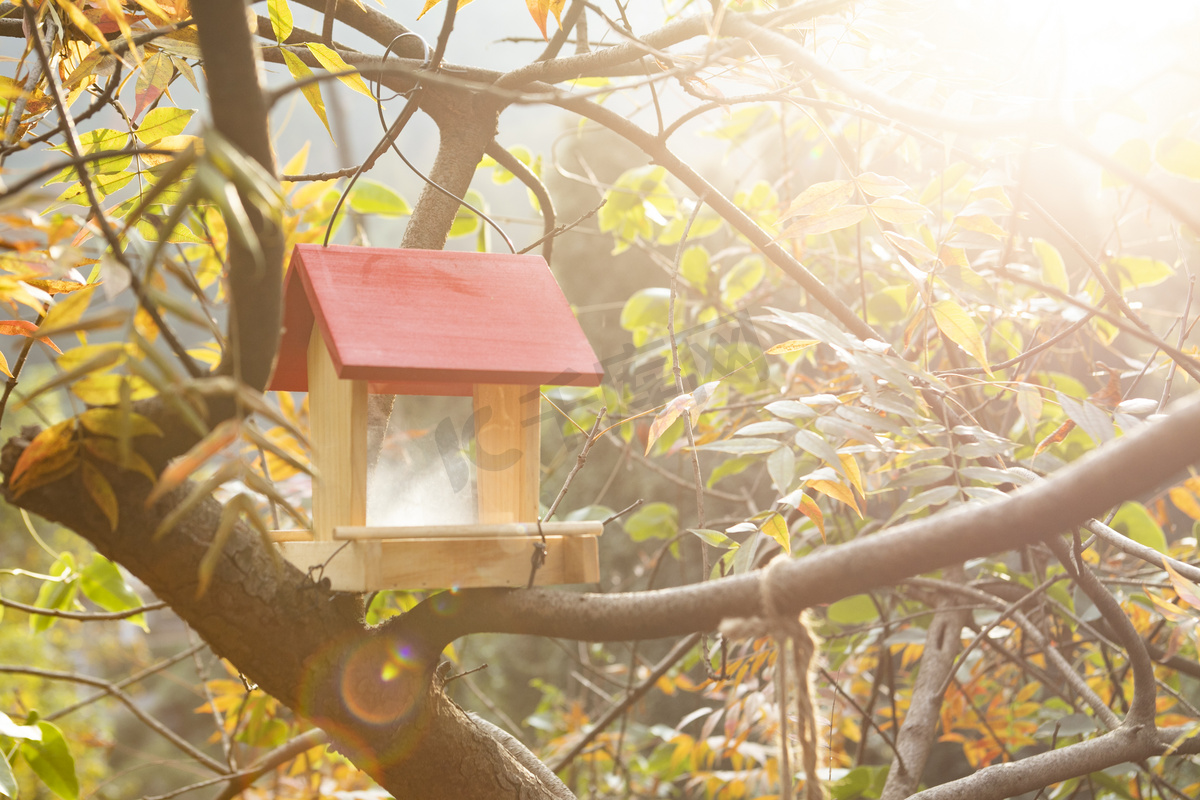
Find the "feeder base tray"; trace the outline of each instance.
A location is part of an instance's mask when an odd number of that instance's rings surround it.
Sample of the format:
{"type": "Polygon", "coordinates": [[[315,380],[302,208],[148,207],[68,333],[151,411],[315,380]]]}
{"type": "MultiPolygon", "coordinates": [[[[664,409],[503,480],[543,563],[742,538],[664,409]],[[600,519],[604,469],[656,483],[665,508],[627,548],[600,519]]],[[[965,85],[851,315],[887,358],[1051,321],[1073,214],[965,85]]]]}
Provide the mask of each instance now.
{"type": "MultiPolygon", "coordinates": [[[[406,528],[334,527],[332,541],[313,541],[306,531],[280,531],[272,533],[286,561],[317,579],[327,578],[335,591],[420,590],[492,587],[524,587],[528,584],[535,545],[541,542],[536,523],[514,523],[501,525],[433,526],[406,528]]],[[[533,585],[592,583],[599,581],[598,538],[603,526],[598,522],[579,523],[544,523],[541,527],[546,539],[545,562],[537,571],[533,585]]]]}

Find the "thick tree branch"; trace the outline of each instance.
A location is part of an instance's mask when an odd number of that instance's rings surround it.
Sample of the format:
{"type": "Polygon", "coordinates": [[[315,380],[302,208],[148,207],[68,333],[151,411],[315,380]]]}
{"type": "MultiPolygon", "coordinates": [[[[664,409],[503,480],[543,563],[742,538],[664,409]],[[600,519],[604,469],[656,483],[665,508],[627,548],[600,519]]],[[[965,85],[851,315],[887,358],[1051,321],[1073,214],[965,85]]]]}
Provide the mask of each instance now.
{"type": "MultiPolygon", "coordinates": [[[[274,177],[276,170],[267,124],[267,107],[259,79],[257,53],[244,0],[207,0],[192,6],[206,71],[209,100],[214,128],[230,143],[256,161],[274,177]]],[[[231,308],[228,361],[220,368],[257,390],[267,387],[280,339],[283,232],[248,200],[242,201],[259,242],[261,260],[234,236],[229,237],[228,272],[231,308]]]]}
{"type": "MultiPolygon", "coordinates": [[[[1053,475],[992,502],[967,504],[840,545],[824,548],[772,571],[782,579],[776,595],[787,610],[796,611],[897,582],[905,578],[989,554],[1008,551],[1064,532],[1120,502],[1154,490],[1200,458],[1200,401],[1200,397],[1181,405],[1165,419],[1139,427],[1134,432],[1083,457],[1053,475]]],[[[393,637],[415,637],[433,651],[467,633],[482,631],[520,633],[603,641],[668,637],[712,630],[727,617],[753,617],[761,614],[756,573],[679,588],[631,594],[571,594],[542,590],[478,590],[436,596],[388,624],[393,637]]]]}
{"type": "MultiPolygon", "coordinates": [[[[962,629],[970,618],[970,609],[961,606],[956,598],[946,597],[936,611],[928,629],[915,684],[906,714],[896,740],[896,761],[890,771],[881,796],[882,800],[902,800],[912,794],[918,786],[940,726],[940,711],[948,680],[956,667],[956,659],[962,648],[962,629]]],[[[962,570],[957,568],[957,580],[963,580],[962,570]]]]}

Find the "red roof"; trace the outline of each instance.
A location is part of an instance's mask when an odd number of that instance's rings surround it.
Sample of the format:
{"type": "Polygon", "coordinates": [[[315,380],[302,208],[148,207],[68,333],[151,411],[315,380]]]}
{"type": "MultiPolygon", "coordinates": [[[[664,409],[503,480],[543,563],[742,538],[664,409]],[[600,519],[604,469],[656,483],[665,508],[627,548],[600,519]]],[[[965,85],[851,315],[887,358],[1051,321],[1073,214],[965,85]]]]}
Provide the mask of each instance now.
{"type": "Polygon", "coordinates": [[[307,347],[314,321],[318,322],[340,378],[371,381],[371,391],[399,394],[470,395],[473,383],[597,386],[604,375],[595,355],[545,261],[539,256],[513,255],[302,244],[295,247],[285,282],[284,331],[271,390],[307,391],[307,347]]]}

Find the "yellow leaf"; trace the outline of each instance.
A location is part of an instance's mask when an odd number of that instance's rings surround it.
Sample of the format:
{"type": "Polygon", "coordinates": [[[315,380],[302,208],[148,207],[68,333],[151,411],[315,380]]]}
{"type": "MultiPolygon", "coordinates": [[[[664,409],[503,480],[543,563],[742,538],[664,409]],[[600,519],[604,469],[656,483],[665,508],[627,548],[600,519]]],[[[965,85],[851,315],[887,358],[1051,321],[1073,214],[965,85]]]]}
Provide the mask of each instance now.
{"type": "Polygon", "coordinates": [[[85,490],[104,514],[110,525],[110,529],[115,531],[118,523],[118,502],[114,490],[109,482],[98,468],[92,464],[85,461],[81,465],[81,474],[85,490]]]}
{"type": "Polygon", "coordinates": [[[268,0],[268,12],[272,28],[278,42],[283,43],[291,34],[293,30],[293,17],[287,0],[268,0]]]}
{"type": "Polygon", "coordinates": [[[936,304],[932,309],[937,327],[944,335],[959,346],[981,364],[988,374],[992,374],[987,358],[986,349],[982,338],[975,324],[965,310],[951,300],[945,300],[936,304]]]}
{"type": "Polygon", "coordinates": [[[884,176],[871,172],[861,174],[854,179],[860,190],[866,194],[875,197],[885,197],[900,194],[911,188],[901,180],[891,176],[884,176]]]}
{"type": "Polygon", "coordinates": [[[974,214],[955,217],[954,222],[958,228],[979,233],[997,238],[1003,238],[1008,235],[1006,229],[994,221],[991,217],[984,214],[974,214]]]}
{"type": "MultiPolygon", "coordinates": [[[[419,19],[430,10],[441,3],[443,0],[426,0],[425,5],[418,16],[419,19]]],[[[471,2],[473,0],[459,0],[458,5],[458,9],[460,9],[471,2]]]]}
{"type": "Polygon", "coordinates": [[[126,452],[123,458],[116,441],[108,438],[89,437],[84,439],[82,443],[89,456],[101,460],[106,461],[126,470],[132,470],[146,476],[153,484],[157,477],[149,463],[139,454],[135,452],[126,452]]]}
{"type": "Polygon", "coordinates": [[[119,404],[122,385],[128,384],[132,401],[154,396],[158,391],[142,377],[111,374],[92,374],[75,382],[71,387],[71,391],[88,405],[99,406],[111,406],[119,404]]]}
{"type": "MultiPolygon", "coordinates": [[[[326,110],[319,83],[313,82],[303,86],[301,90],[304,96],[330,134],[331,139],[334,138],[326,115],[326,110]]],[[[314,76],[312,70],[296,55],[285,48],[281,48],[282,55],[291,75],[299,81],[303,81],[314,76]]]]}
{"type": "Polygon", "coordinates": [[[883,234],[892,244],[909,255],[918,265],[937,259],[936,254],[927,246],[919,240],[903,236],[892,231],[887,231],[883,234]]]}
{"type": "Polygon", "coordinates": [[[50,483],[72,472],[78,464],[79,443],[75,436],[75,419],[67,419],[40,432],[30,443],[21,454],[9,477],[8,485],[14,499],[33,489],[50,483]]]}
{"type": "Polygon", "coordinates": [[[839,180],[813,184],[792,201],[779,219],[784,220],[799,215],[810,215],[827,212],[846,203],[854,193],[854,185],[851,181],[839,180]]]}
{"type": "Polygon", "coordinates": [[[78,5],[72,0],[56,0],[56,5],[65,12],[70,21],[79,31],[111,53],[112,51],[106,37],[95,24],[91,22],[78,5]]]}
{"type": "Polygon", "coordinates": [[[919,222],[929,213],[925,207],[913,201],[898,197],[885,197],[873,201],[869,207],[876,216],[892,224],[903,224],[919,222]]]}
{"type": "Polygon", "coordinates": [[[282,174],[296,174],[302,172],[305,168],[311,145],[311,141],[307,141],[300,149],[284,166],[282,170],[282,174]]]}
{"type": "Polygon", "coordinates": [[[352,72],[352,74],[339,74],[338,79],[345,85],[369,98],[375,99],[362,77],[357,73],[356,68],[352,67],[336,52],[323,43],[306,43],[307,48],[324,68],[331,73],[341,73],[352,72]]]}
{"type": "Polygon", "coordinates": [[[779,513],[774,513],[765,521],[761,528],[762,532],[774,540],[780,545],[784,552],[790,555],[790,534],[787,527],[786,520],[779,513]]]}
{"type": "Polygon", "coordinates": [[[859,495],[865,498],[865,492],[863,486],[862,475],[854,455],[850,453],[839,453],[838,455],[842,466],[842,471],[847,477],[853,488],[857,490],[859,495]]]}
{"type": "Polygon", "coordinates": [[[55,304],[47,313],[40,326],[38,336],[42,335],[40,331],[68,328],[79,321],[87,309],[90,299],[96,288],[97,284],[93,284],[70,294],[55,304]]]}
{"type": "Polygon", "coordinates": [[[115,408],[92,408],[82,413],[79,418],[85,428],[92,433],[111,437],[152,435],[161,437],[163,433],[159,427],[145,416],[135,413],[123,413],[115,408]]]}
{"type": "Polygon", "coordinates": [[[804,217],[786,228],[782,235],[788,238],[797,238],[801,236],[816,235],[826,233],[853,226],[866,217],[867,211],[866,207],[861,205],[845,205],[833,210],[804,217]]]}
{"type": "Polygon", "coordinates": [[[14,377],[9,367],[6,357],[0,351],[0,369],[4,374],[9,376],[10,378],[14,377]]]}
{"type": "Polygon", "coordinates": [[[807,349],[820,343],[819,340],[803,339],[799,340],[789,340],[773,346],[766,351],[767,354],[782,354],[800,351],[807,349]]]}
{"type": "Polygon", "coordinates": [[[863,515],[858,506],[852,490],[848,487],[836,482],[825,480],[813,480],[806,484],[813,489],[851,507],[861,519],[863,515]]]}

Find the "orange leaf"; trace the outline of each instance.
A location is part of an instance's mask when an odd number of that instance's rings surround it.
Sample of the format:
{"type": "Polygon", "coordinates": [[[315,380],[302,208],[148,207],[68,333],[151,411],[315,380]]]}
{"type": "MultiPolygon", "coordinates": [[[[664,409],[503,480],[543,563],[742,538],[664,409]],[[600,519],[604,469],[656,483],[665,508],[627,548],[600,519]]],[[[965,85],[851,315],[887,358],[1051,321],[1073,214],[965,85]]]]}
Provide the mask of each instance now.
{"type": "Polygon", "coordinates": [[[1049,447],[1060,442],[1076,427],[1076,423],[1069,419],[1057,429],[1040,442],[1035,449],[1034,456],[1039,454],[1049,447]]]}
{"type": "Polygon", "coordinates": [[[177,487],[211,458],[233,442],[240,436],[240,423],[236,420],[225,420],[186,453],[173,461],[164,469],[156,485],[146,500],[147,507],[177,487]]]}
{"type": "MultiPolygon", "coordinates": [[[[0,335],[20,335],[32,338],[37,327],[34,323],[23,320],[6,320],[0,322],[0,335]]],[[[47,337],[38,337],[38,340],[48,345],[58,353],[63,352],[47,337]]],[[[7,369],[3,370],[11,376],[7,369]]]]}
{"type": "Polygon", "coordinates": [[[1194,520],[1200,520],[1200,504],[1194,494],[1183,487],[1178,486],[1169,489],[1169,497],[1174,505],[1194,520]]]}
{"type": "Polygon", "coordinates": [[[797,509],[802,513],[816,525],[821,535],[824,543],[826,540],[826,533],[823,518],[823,514],[815,500],[802,493],[798,499],[797,509]]]}
{"type": "Polygon", "coordinates": [[[15,499],[30,490],[50,483],[72,472],[77,466],[79,444],[75,436],[75,419],[67,419],[40,432],[23,451],[10,475],[8,484],[15,499]]]}
{"type": "Polygon", "coordinates": [[[74,292],[84,288],[88,285],[76,282],[56,279],[24,279],[25,283],[40,289],[52,295],[74,292]]]}
{"type": "Polygon", "coordinates": [[[1168,574],[1173,587],[1181,600],[1193,609],[1200,609],[1200,587],[1177,572],[1168,559],[1163,557],[1163,565],[1168,574]]]}
{"type": "Polygon", "coordinates": [[[820,343],[819,340],[807,339],[801,339],[799,340],[789,340],[773,346],[767,349],[766,354],[782,354],[800,351],[807,349],[820,343]]]}

